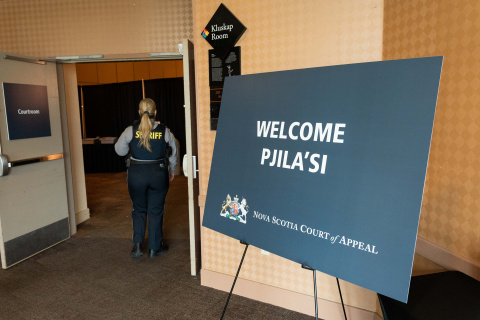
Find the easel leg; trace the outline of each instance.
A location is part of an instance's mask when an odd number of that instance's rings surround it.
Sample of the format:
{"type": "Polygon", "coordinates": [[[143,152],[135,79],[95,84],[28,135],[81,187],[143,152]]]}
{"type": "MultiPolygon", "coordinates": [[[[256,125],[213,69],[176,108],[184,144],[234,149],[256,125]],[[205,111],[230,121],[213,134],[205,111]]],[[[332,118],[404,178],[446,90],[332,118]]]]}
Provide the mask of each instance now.
{"type": "Polygon", "coordinates": [[[316,270],[313,270],[313,275],[314,289],[315,307],[315,316],[317,320],[318,320],[318,304],[317,293],[316,276],[316,270]]]}
{"type": "Polygon", "coordinates": [[[340,295],[342,305],[345,318],[345,320],[348,320],[347,317],[345,309],[345,305],[344,304],[342,295],[339,283],[339,279],[337,277],[336,279],[340,295]]]}
{"type": "Polygon", "coordinates": [[[316,270],[315,270],[304,264],[302,264],[302,268],[305,269],[314,271],[313,272],[313,276],[314,292],[315,310],[315,319],[318,320],[318,304],[317,293],[316,276],[316,270]]]}
{"type": "Polygon", "coordinates": [[[241,244],[245,244],[246,246],[238,269],[232,286],[226,302],[222,315],[220,319],[223,319],[225,313],[231,296],[237,279],[243,262],[245,256],[249,245],[246,243],[242,241],[240,241],[241,244]]]}

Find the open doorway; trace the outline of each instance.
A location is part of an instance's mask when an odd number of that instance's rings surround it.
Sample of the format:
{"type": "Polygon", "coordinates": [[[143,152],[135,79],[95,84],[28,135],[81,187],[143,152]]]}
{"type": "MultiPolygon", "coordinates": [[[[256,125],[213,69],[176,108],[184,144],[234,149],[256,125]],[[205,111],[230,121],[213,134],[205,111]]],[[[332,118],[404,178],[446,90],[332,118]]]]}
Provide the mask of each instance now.
{"type": "MultiPolygon", "coordinates": [[[[126,177],[127,175],[124,158],[116,155],[113,147],[114,143],[126,127],[138,118],[138,103],[143,97],[152,98],[157,104],[157,120],[168,126],[178,141],[179,154],[175,179],[171,182],[165,205],[164,226],[164,240],[171,246],[188,248],[189,234],[188,196],[187,178],[183,175],[181,159],[186,152],[185,141],[185,131],[183,73],[182,60],[166,60],[158,61],[151,60],[147,61],[127,61],[84,63],[76,64],[79,99],[82,127],[84,163],[88,206],[90,210],[90,219],[79,225],[77,231],[77,236],[90,237],[132,238],[131,203],[127,188],[126,177]]],[[[130,247],[126,246],[125,255],[129,254],[130,247]]]]}

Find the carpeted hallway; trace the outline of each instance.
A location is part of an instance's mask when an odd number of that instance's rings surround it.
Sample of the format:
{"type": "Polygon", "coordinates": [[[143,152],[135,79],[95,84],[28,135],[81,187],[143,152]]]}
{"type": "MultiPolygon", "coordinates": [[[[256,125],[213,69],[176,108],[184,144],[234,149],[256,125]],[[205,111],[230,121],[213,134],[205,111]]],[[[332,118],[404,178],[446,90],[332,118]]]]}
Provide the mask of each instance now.
{"type": "MultiPolygon", "coordinates": [[[[184,319],[220,319],[228,293],[201,286],[199,277],[191,277],[190,272],[188,233],[187,184],[186,177],[178,176],[172,183],[167,197],[165,223],[165,238],[170,248],[168,253],[151,260],[145,255],[136,262],[129,257],[131,246],[131,205],[126,186],[126,173],[109,174],[90,174],[86,175],[88,204],[92,218],[78,226],[78,232],[71,238],[7,270],[0,270],[0,319],[184,319]]],[[[311,317],[259,302],[233,295],[224,319],[313,319],[311,317]]]]}

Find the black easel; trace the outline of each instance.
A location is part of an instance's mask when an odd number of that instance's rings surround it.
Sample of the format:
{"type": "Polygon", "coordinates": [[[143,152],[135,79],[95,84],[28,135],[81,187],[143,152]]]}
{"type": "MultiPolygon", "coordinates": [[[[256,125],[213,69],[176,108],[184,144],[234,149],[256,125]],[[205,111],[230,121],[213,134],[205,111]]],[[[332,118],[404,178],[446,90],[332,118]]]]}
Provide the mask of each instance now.
{"type": "Polygon", "coordinates": [[[316,270],[304,264],[302,264],[302,268],[304,269],[313,271],[313,275],[314,291],[315,310],[315,319],[318,320],[318,305],[317,294],[316,275],[316,270]]]}
{"type": "Polygon", "coordinates": [[[243,255],[238,268],[233,284],[226,302],[222,315],[220,319],[222,320],[226,311],[229,301],[231,296],[237,279],[243,262],[244,258],[248,248],[249,244],[241,240],[240,239],[240,243],[246,245],[243,255]]]}
{"type": "Polygon", "coordinates": [[[345,305],[344,304],[342,295],[339,283],[339,280],[340,279],[336,278],[337,284],[339,291],[342,305],[345,318],[345,320],[347,320],[347,317],[345,309],[345,305]]]}
{"type": "MultiPolygon", "coordinates": [[[[304,269],[313,271],[314,292],[315,306],[315,316],[316,320],[318,320],[318,304],[317,295],[316,276],[316,270],[310,267],[305,264],[302,264],[302,268],[304,269]]],[[[342,295],[340,287],[338,278],[336,278],[340,296],[343,310],[344,314],[345,320],[348,320],[347,317],[344,304],[342,295]]]]}

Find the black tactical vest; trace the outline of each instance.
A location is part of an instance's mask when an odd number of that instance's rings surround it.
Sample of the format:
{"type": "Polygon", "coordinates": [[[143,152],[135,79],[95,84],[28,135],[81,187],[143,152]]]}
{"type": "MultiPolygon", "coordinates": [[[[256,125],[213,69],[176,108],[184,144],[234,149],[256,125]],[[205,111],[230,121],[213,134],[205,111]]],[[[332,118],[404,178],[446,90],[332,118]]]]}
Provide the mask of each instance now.
{"type": "Polygon", "coordinates": [[[152,152],[148,151],[144,146],[139,144],[140,140],[141,132],[137,129],[139,128],[139,124],[132,125],[133,136],[130,142],[130,149],[132,157],[136,159],[143,160],[156,160],[164,158],[166,156],[166,152],[165,131],[166,127],[162,124],[157,124],[157,127],[151,131],[150,136],[150,143],[152,152]]]}

